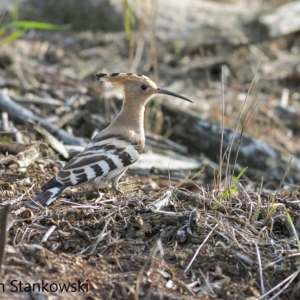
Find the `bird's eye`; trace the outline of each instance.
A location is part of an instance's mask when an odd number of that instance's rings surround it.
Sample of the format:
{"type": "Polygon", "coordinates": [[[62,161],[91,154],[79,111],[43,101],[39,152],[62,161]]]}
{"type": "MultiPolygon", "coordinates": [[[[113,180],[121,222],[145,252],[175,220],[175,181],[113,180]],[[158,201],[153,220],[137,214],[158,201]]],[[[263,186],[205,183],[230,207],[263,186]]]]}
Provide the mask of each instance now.
{"type": "Polygon", "coordinates": [[[142,90],[146,90],[147,89],[147,85],[143,84],[142,83],[141,88],[142,90]]]}

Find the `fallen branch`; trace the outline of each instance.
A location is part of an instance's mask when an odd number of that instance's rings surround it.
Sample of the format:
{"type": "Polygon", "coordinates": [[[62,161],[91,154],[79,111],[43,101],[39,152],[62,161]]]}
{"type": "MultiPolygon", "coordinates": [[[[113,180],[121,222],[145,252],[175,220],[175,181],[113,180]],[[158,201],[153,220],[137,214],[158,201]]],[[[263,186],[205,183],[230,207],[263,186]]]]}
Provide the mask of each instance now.
{"type": "MultiPolygon", "coordinates": [[[[195,153],[204,153],[214,161],[218,161],[220,156],[220,147],[222,131],[221,126],[202,119],[195,113],[181,110],[170,104],[163,103],[162,110],[165,116],[171,120],[174,125],[170,139],[177,141],[187,146],[189,150],[195,153]]],[[[270,176],[270,180],[274,180],[280,182],[285,173],[288,162],[286,158],[288,153],[274,148],[263,142],[244,134],[242,139],[242,143],[239,150],[237,163],[244,167],[248,165],[247,175],[258,170],[270,176]]],[[[289,172],[284,180],[287,182],[298,182],[300,179],[300,158],[294,157],[290,165],[289,172]]],[[[224,132],[223,149],[227,149],[231,141],[233,144],[231,157],[235,157],[238,151],[239,135],[236,135],[232,141],[232,137],[233,131],[225,127],[224,132]]],[[[254,173],[254,178],[258,176],[254,173]]],[[[234,163],[233,158],[230,162],[234,163]]]]}
{"type": "Polygon", "coordinates": [[[52,134],[58,137],[62,141],[66,144],[75,145],[86,145],[85,139],[76,137],[70,135],[65,131],[51,124],[44,119],[39,117],[35,115],[29,110],[25,108],[11,100],[11,99],[8,95],[1,91],[0,92],[0,110],[5,111],[9,114],[10,118],[23,123],[31,127],[30,121],[33,121],[37,123],[52,134]]]}

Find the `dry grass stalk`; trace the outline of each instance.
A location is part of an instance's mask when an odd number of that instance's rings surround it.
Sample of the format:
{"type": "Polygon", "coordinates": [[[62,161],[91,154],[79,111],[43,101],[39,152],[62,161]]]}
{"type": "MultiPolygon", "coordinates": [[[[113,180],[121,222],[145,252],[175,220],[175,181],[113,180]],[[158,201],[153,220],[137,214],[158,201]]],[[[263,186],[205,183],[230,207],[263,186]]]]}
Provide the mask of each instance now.
{"type": "Polygon", "coordinates": [[[224,128],[225,110],[225,86],[224,79],[225,81],[224,74],[224,68],[222,65],[222,71],[221,75],[222,75],[221,81],[222,99],[222,117],[221,124],[222,130],[220,143],[220,147],[219,166],[218,179],[217,186],[221,189],[222,176],[223,162],[223,150],[224,132],[224,128]]]}
{"type": "MultiPolygon", "coordinates": [[[[254,84],[256,78],[263,58],[263,52],[262,54],[258,64],[253,77],[242,107],[239,113],[238,119],[235,127],[232,136],[229,148],[225,150],[224,156],[227,157],[226,174],[227,183],[228,185],[234,173],[238,156],[239,150],[241,145],[243,134],[244,129],[246,125],[246,122],[244,125],[238,141],[237,150],[235,158],[234,167],[232,172],[230,176],[229,172],[230,174],[230,162],[231,152],[233,145],[234,140],[238,130],[239,125],[241,121],[246,104],[249,98],[250,93],[254,84]]],[[[250,116],[252,113],[251,111],[250,116]]],[[[249,119],[248,117],[247,122],[249,119]]]]}
{"type": "Polygon", "coordinates": [[[216,228],[217,228],[218,224],[216,224],[206,237],[199,247],[198,248],[189,264],[188,265],[184,272],[185,273],[189,270],[194,261],[199,253],[201,249],[209,238],[216,228]]]}

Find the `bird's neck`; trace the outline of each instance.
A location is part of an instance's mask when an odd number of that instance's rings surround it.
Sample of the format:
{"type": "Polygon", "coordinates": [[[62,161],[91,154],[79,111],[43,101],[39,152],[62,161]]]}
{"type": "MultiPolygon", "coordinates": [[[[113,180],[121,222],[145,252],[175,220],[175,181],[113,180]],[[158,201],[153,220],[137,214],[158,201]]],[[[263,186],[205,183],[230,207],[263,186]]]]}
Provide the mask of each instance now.
{"type": "Polygon", "coordinates": [[[117,116],[113,121],[110,126],[113,127],[118,126],[118,128],[123,130],[126,131],[134,131],[138,136],[139,134],[143,140],[144,138],[144,119],[145,105],[141,105],[137,107],[137,106],[132,104],[125,101],[124,100],[123,105],[123,106],[121,110],[117,116]]]}

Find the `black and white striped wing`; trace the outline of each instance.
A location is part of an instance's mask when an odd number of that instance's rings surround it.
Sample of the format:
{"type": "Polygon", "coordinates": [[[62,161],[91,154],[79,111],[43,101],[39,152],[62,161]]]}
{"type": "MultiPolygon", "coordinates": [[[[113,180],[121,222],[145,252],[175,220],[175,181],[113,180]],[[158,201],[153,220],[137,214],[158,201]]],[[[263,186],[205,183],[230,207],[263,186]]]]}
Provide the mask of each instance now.
{"type": "MultiPolygon", "coordinates": [[[[84,150],[69,161],[58,173],[55,177],[55,180],[65,186],[72,186],[80,184],[96,178],[99,180],[108,181],[112,180],[120,174],[127,167],[132,164],[138,159],[140,152],[140,145],[134,144],[120,136],[107,136],[105,137],[93,139],[88,146],[84,150]]],[[[49,188],[46,183],[45,188],[49,188]]]]}

